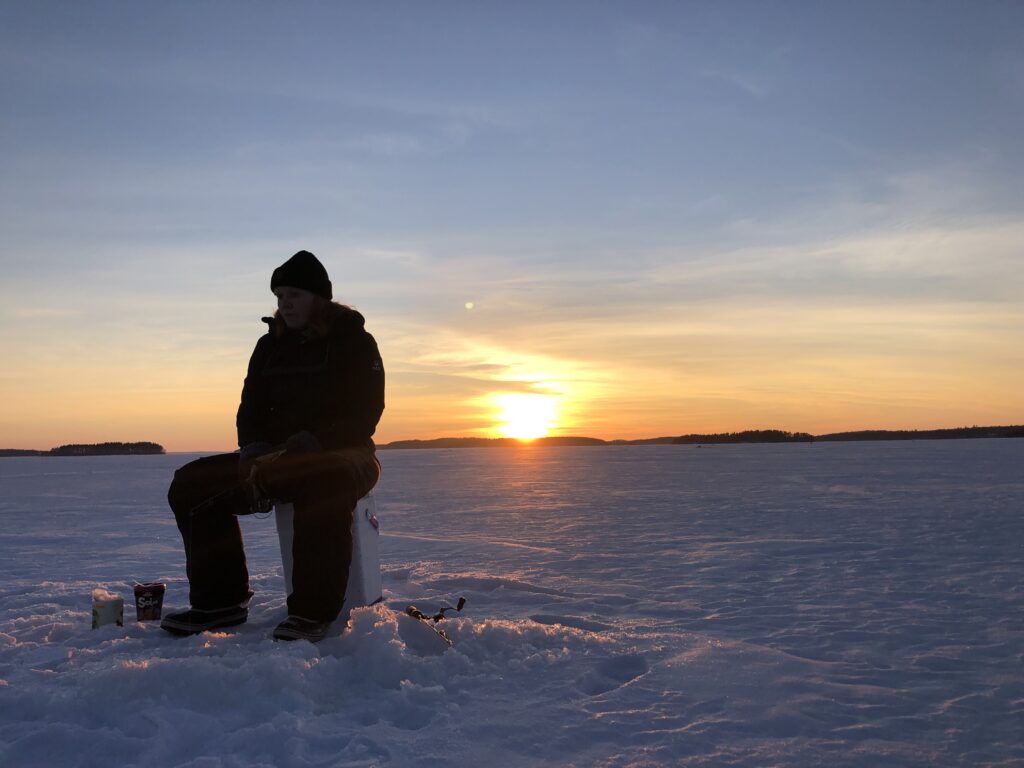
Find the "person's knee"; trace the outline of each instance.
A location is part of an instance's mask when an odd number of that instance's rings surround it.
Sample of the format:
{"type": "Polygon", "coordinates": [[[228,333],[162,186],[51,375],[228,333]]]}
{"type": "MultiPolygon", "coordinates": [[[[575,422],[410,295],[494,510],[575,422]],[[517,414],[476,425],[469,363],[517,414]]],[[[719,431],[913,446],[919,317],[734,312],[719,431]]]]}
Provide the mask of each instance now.
{"type": "Polygon", "coordinates": [[[168,504],[177,518],[186,512],[188,503],[187,498],[189,496],[187,483],[183,481],[180,470],[176,471],[171,483],[168,488],[167,495],[168,504]]]}
{"type": "Polygon", "coordinates": [[[191,510],[201,499],[197,498],[202,492],[199,486],[200,473],[196,471],[195,462],[185,465],[176,470],[167,491],[168,504],[178,517],[184,514],[188,514],[191,510]]]}
{"type": "Polygon", "coordinates": [[[337,451],[333,459],[337,462],[333,477],[338,478],[343,478],[347,487],[354,491],[358,498],[362,498],[374,488],[380,479],[381,471],[380,464],[373,453],[363,448],[351,448],[337,451]]]}

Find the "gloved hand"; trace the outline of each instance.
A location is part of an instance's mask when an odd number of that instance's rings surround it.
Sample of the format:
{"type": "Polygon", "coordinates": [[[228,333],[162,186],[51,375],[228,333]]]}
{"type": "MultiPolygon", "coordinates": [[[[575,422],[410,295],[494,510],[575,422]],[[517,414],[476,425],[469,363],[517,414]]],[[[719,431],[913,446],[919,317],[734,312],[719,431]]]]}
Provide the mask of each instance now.
{"type": "Polygon", "coordinates": [[[301,431],[290,436],[287,440],[285,446],[287,453],[294,455],[297,454],[314,453],[322,450],[322,446],[318,438],[311,431],[301,431]]]}
{"type": "Polygon", "coordinates": [[[272,506],[272,502],[260,484],[258,474],[258,459],[275,451],[275,446],[265,442],[255,442],[247,445],[240,450],[238,473],[240,482],[248,500],[251,511],[264,513],[269,511],[272,506]]]}
{"type": "Polygon", "coordinates": [[[273,507],[274,502],[269,496],[260,484],[257,472],[254,470],[250,480],[242,483],[242,488],[245,494],[248,504],[249,514],[270,512],[273,507]]]}
{"type": "Polygon", "coordinates": [[[303,431],[290,436],[284,445],[275,446],[264,442],[247,445],[240,454],[239,470],[241,482],[253,511],[268,512],[274,503],[289,485],[289,479],[295,480],[296,472],[304,463],[301,457],[321,451],[321,444],[314,434],[308,431],[303,431]]]}
{"type": "Polygon", "coordinates": [[[247,478],[252,470],[253,463],[262,456],[273,453],[275,447],[268,442],[261,440],[257,442],[251,442],[243,447],[242,451],[239,452],[239,479],[243,480],[247,478]]]}

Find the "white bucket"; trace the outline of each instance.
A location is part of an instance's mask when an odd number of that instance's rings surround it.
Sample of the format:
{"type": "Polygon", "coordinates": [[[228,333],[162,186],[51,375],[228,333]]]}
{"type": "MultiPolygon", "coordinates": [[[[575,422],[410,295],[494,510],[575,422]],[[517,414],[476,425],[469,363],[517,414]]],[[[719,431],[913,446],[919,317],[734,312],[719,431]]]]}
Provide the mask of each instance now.
{"type": "MultiPolygon", "coordinates": [[[[354,514],[352,527],[353,549],[345,598],[339,620],[344,622],[353,608],[377,603],[383,600],[379,551],[379,525],[377,520],[374,496],[372,492],[358,501],[354,514]]],[[[286,593],[291,596],[292,589],[293,553],[292,554],[294,509],[292,503],[280,503],[275,506],[275,517],[282,559],[286,593]]]]}

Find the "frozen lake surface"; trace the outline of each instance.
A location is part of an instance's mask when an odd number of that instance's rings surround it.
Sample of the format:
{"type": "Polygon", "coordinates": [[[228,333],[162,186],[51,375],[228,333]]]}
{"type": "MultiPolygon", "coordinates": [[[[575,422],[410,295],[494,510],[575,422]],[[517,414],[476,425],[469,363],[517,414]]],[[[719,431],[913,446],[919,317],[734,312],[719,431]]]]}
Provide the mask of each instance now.
{"type": "Polygon", "coordinates": [[[243,519],[255,595],[248,623],[227,632],[175,639],[126,610],[126,626],[90,630],[90,591],[99,585],[129,597],[132,581],[164,580],[172,610],[188,601],[180,541],[163,496],[174,469],[194,456],[1,459],[0,480],[0,764],[9,766],[513,766],[1022,766],[1024,758],[1024,439],[726,446],[664,446],[381,451],[384,475],[377,493],[386,602],[354,612],[350,629],[319,644],[273,643],[268,634],[284,616],[283,582],[273,520],[243,519]],[[440,654],[409,632],[398,616],[410,602],[428,610],[462,595],[466,610],[445,622],[455,646],[440,654]]]}

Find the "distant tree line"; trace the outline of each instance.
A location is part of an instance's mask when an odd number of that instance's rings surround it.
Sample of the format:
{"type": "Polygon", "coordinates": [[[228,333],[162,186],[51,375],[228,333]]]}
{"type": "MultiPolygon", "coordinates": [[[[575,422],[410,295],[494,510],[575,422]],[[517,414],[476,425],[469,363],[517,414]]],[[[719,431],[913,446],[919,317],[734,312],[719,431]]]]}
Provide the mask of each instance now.
{"type": "Polygon", "coordinates": [[[966,427],[929,430],[868,430],[828,434],[815,437],[820,441],[860,441],[883,440],[912,440],[935,439],[1001,438],[1024,437],[1024,426],[1016,426],[966,427]]]}
{"type": "MultiPolygon", "coordinates": [[[[558,436],[539,438],[529,442],[534,445],[547,446],[578,446],[686,444],[796,443],[807,443],[817,441],[869,441],[1024,437],[1024,426],[1004,426],[982,427],[975,426],[946,429],[926,430],[866,430],[820,435],[816,436],[805,432],[792,432],[771,429],[711,434],[691,434],[674,437],[605,440],[579,436],[558,436]]],[[[383,449],[409,449],[519,446],[523,441],[511,438],[439,438],[427,440],[401,440],[377,446],[383,449]]]]}
{"type": "Polygon", "coordinates": [[[673,444],[724,444],[747,443],[772,443],[811,442],[816,438],[808,433],[798,432],[794,433],[780,430],[749,430],[733,433],[705,434],[706,435],[695,434],[685,435],[675,438],[673,444]]]}
{"type": "Polygon", "coordinates": [[[115,442],[106,442],[95,444],[70,444],[51,449],[50,454],[57,456],[133,455],[145,455],[164,454],[165,450],[161,445],[150,442],[135,442],[131,443],[115,442]]]}
{"type": "Polygon", "coordinates": [[[0,449],[0,457],[31,456],[87,456],[110,455],[157,455],[166,453],[165,449],[160,444],[149,442],[106,442],[95,444],[66,444],[48,451],[21,449],[0,449]]]}
{"type": "MultiPolygon", "coordinates": [[[[619,439],[608,441],[596,438],[580,436],[553,436],[537,438],[528,442],[533,445],[546,446],[584,446],[725,443],[770,442],[804,442],[814,440],[813,436],[805,433],[792,433],[775,430],[753,430],[744,432],[713,435],[689,435],[678,437],[666,437],[635,439],[631,440],[619,439]]],[[[407,449],[520,446],[524,442],[514,438],[438,438],[427,440],[401,440],[377,446],[386,449],[407,449]]]]}
{"type": "MultiPolygon", "coordinates": [[[[474,437],[450,438],[419,439],[401,440],[377,446],[378,448],[397,449],[456,448],[471,447],[498,447],[521,446],[524,442],[516,438],[480,438],[474,437]]],[[[606,445],[606,441],[596,438],[564,436],[555,436],[538,438],[530,441],[530,444],[556,446],[606,445]]]]}

